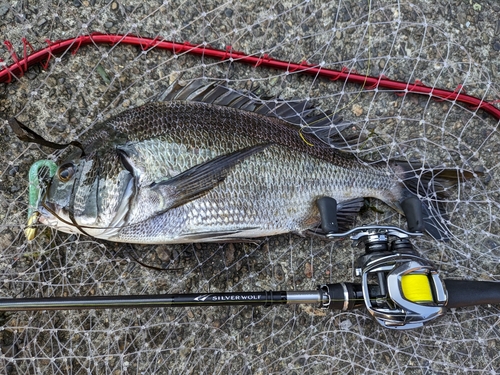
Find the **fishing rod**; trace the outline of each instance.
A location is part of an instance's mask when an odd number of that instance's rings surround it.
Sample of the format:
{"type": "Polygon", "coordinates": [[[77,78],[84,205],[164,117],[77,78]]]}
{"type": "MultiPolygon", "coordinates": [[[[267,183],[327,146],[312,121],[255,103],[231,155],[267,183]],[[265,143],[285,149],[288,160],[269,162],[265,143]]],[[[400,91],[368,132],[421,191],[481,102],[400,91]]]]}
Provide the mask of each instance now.
{"type": "Polygon", "coordinates": [[[349,236],[355,246],[364,246],[364,252],[355,263],[355,276],[361,278],[361,283],[351,283],[345,282],[319,285],[316,290],[300,291],[272,291],[144,295],[34,298],[8,298],[0,299],[0,311],[78,310],[93,309],[222,306],[244,305],[253,306],[269,306],[285,304],[315,304],[321,308],[346,311],[365,307],[373,318],[384,327],[392,329],[408,329],[421,327],[425,323],[444,315],[447,309],[461,307],[500,303],[500,283],[494,282],[441,279],[435,266],[429,261],[420,256],[409,239],[423,235],[421,231],[423,224],[420,201],[415,197],[409,198],[401,203],[407,218],[409,231],[393,226],[366,226],[358,227],[339,234],[336,219],[336,201],[328,196],[317,201],[322,221],[321,226],[327,238],[341,238],[349,236]]]}

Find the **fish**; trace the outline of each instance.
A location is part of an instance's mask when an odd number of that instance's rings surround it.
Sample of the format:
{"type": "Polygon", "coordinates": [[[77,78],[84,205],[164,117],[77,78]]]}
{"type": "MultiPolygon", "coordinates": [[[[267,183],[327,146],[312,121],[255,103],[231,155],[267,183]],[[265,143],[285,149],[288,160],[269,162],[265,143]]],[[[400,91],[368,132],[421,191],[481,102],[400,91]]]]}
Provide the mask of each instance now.
{"type": "Polygon", "coordinates": [[[403,215],[402,202],[409,197],[417,197],[421,203],[425,231],[436,239],[447,239],[449,231],[443,221],[447,214],[444,202],[450,186],[474,176],[472,172],[453,169],[434,169],[400,160],[378,161],[361,160],[346,150],[359,142],[359,134],[351,137],[344,134],[353,125],[329,111],[321,111],[306,100],[289,100],[260,97],[252,91],[238,91],[216,83],[208,84],[196,80],[184,86],[175,83],[159,99],[125,111],[97,125],[80,140],[81,146],[57,164],[50,176],[42,183],[29,219],[30,226],[41,224],[68,233],[76,233],[115,242],[147,244],[242,241],[288,233],[304,234],[321,233],[318,200],[324,196],[337,200],[337,218],[341,229],[352,225],[367,198],[376,198],[403,215]]]}

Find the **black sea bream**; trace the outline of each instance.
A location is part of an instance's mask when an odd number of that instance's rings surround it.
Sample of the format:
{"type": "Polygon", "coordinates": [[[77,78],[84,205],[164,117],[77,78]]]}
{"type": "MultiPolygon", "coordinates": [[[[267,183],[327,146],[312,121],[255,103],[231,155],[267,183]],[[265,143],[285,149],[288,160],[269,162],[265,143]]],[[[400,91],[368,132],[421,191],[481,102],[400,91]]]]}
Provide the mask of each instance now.
{"type": "MultiPolygon", "coordinates": [[[[341,133],[347,125],[328,113],[318,116],[305,102],[263,101],[251,93],[240,93],[224,87],[195,82],[183,88],[175,87],[166,95],[167,100],[150,103],[124,112],[92,129],[91,135],[82,141],[86,155],[75,154],[61,163],[35,208],[41,223],[65,232],[80,233],[112,241],[146,244],[221,241],[255,238],[290,232],[301,234],[318,227],[320,219],[316,203],[319,198],[329,196],[337,200],[340,222],[345,224],[361,209],[365,196],[379,199],[401,213],[400,202],[413,195],[441,200],[447,187],[458,179],[456,170],[426,171],[404,162],[364,162],[331,146],[343,144],[341,133]],[[311,133],[329,127],[334,134],[329,145],[311,133]],[[312,132],[299,132],[302,125],[312,132]]],[[[438,239],[447,234],[442,221],[442,205],[423,203],[426,231],[438,239]]]]}

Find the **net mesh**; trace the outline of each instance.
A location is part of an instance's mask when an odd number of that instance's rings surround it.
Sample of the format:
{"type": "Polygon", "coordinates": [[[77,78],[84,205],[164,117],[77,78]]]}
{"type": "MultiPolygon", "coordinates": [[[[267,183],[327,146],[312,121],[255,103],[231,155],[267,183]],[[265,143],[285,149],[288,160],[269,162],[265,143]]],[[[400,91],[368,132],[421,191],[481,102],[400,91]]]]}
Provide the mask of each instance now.
{"type": "MultiPolygon", "coordinates": [[[[91,131],[96,122],[154,99],[176,79],[204,78],[219,81],[239,90],[255,86],[268,95],[313,100],[320,108],[334,110],[359,128],[366,139],[353,151],[360,157],[376,160],[398,159],[482,172],[484,176],[459,185],[448,199],[450,242],[438,242],[427,236],[413,242],[422,255],[435,263],[444,277],[496,281],[500,276],[499,203],[499,121],[482,111],[451,100],[442,100],[384,89],[367,90],[361,85],[207,58],[115,43],[86,46],[51,58],[46,70],[36,66],[12,83],[0,86],[0,110],[4,121],[12,115],[52,141],[65,143],[91,131]]],[[[3,315],[0,327],[0,364],[7,374],[55,374],[244,373],[261,374],[454,373],[495,374],[499,367],[499,306],[452,309],[447,315],[423,328],[410,331],[391,331],[378,326],[363,310],[345,313],[320,310],[311,305],[270,307],[232,307],[20,312],[3,315]]],[[[431,87],[463,90],[488,102],[500,98],[498,81],[500,39],[499,6],[493,1],[470,2],[450,1],[297,1],[77,1],[16,1],[0,3],[0,33],[21,57],[25,37],[35,49],[46,47],[45,40],[58,40],[94,32],[128,34],[208,45],[224,50],[229,44],[235,50],[295,62],[306,61],[326,67],[411,82],[419,80],[431,87]]],[[[144,246],[98,242],[84,236],[68,235],[47,229],[30,242],[24,238],[28,201],[28,169],[34,161],[49,157],[50,149],[20,142],[4,122],[0,130],[0,297],[31,297],[270,290],[309,290],[327,282],[354,281],[352,265],[361,252],[348,241],[329,242],[289,234],[253,243],[144,246]]],[[[356,224],[390,224],[404,227],[406,221],[384,204],[372,200],[374,209],[361,214],[356,224]]],[[[8,47],[1,46],[0,57],[7,62],[13,62],[8,47]]]]}

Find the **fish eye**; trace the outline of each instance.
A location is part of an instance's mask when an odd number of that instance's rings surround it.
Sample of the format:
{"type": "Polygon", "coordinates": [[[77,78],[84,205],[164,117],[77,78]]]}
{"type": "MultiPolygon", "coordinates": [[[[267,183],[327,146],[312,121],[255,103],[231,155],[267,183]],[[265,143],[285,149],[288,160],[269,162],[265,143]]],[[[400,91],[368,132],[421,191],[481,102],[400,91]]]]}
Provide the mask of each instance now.
{"type": "Polygon", "coordinates": [[[75,172],[75,169],[73,164],[72,163],[68,163],[61,166],[60,166],[57,172],[57,175],[60,181],[65,182],[69,181],[73,176],[75,172]]]}

